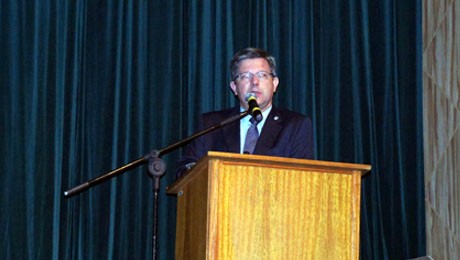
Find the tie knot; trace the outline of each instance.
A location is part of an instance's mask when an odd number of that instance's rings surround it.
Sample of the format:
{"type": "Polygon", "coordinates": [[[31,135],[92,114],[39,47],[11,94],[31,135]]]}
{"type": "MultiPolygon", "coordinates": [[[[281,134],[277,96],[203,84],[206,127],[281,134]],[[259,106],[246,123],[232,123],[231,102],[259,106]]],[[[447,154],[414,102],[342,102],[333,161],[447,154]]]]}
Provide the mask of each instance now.
{"type": "Polygon", "coordinates": [[[250,122],[253,126],[255,124],[256,126],[259,122],[257,120],[256,121],[254,117],[252,117],[250,118],[250,122]]]}

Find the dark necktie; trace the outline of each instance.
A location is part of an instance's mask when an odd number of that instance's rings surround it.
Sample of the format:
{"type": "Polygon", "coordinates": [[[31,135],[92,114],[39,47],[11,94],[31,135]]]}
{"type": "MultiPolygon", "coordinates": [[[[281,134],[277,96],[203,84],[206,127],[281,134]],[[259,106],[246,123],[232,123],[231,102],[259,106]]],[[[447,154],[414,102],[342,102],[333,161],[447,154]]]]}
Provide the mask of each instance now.
{"type": "Polygon", "coordinates": [[[243,153],[247,153],[252,154],[253,152],[259,136],[259,133],[257,127],[258,122],[253,118],[251,118],[250,121],[251,125],[248,130],[247,133],[244,146],[243,153]]]}

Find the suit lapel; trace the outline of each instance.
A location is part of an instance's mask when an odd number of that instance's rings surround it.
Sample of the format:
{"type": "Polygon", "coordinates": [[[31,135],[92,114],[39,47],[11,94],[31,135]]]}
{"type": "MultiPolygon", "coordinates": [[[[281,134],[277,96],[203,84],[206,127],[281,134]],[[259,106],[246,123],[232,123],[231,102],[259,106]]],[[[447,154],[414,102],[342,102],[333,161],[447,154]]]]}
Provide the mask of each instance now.
{"type": "Polygon", "coordinates": [[[273,106],[272,109],[264,125],[258,141],[255,148],[254,153],[257,154],[264,154],[264,152],[272,148],[279,134],[282,129],[282,123],[283,119],[278,110],[273,106]]]}

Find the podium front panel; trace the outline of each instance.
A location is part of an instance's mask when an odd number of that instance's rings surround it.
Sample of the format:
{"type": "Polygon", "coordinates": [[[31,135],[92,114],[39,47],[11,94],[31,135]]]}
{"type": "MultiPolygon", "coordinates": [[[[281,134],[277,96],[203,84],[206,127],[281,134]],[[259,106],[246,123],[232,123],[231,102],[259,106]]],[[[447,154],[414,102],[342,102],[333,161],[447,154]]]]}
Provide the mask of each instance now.
{"type": "Polygon", "coordinates": [[[328,173],[291,168],[268,168],[264,165],[255,166],[218,160],[213,160],[210,165],[213,174],[210,185],[209,206],[208,241],[209,248],[207,258],[212,259],[357,259],[359,242],[359,198],[361,174],[328,173]]]}
{"type": "Polygon", "coordinates": [[[276,157],[210,152],[207,157],[199,161],[193,170],[177,181],[169,188],[168,193],[178,195],[176,239],[176,259],[341,259],[359,259],[360,190],[362,175],[372,167],[366,165],[295,159],[276,157]]]}

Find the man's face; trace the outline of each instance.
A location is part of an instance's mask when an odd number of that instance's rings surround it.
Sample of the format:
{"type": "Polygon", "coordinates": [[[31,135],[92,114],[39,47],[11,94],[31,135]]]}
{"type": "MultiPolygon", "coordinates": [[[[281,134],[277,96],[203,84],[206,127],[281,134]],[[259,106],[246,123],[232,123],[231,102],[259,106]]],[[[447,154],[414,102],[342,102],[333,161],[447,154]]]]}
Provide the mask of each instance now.
{"type": "Polygon", "coordinates": [[[266,110],[272,103],[272,99],[279,83],[279,79],[270,75],[266,78],[259,78],[257,75],[258,72],[271,72],[268,62],[263,58],[256,58],[252,59],[246,59],[240,62],[238,74],[249,72],[253,74],[253,76],[248,78],[242,77],[236,79],[230,83],[230,87],[235,95],[237,95],[241,106],[247,109],[248,105],[246,101],[246,93],[254,93],[257,97],[257,101],[262,111],[266,110]]]}

